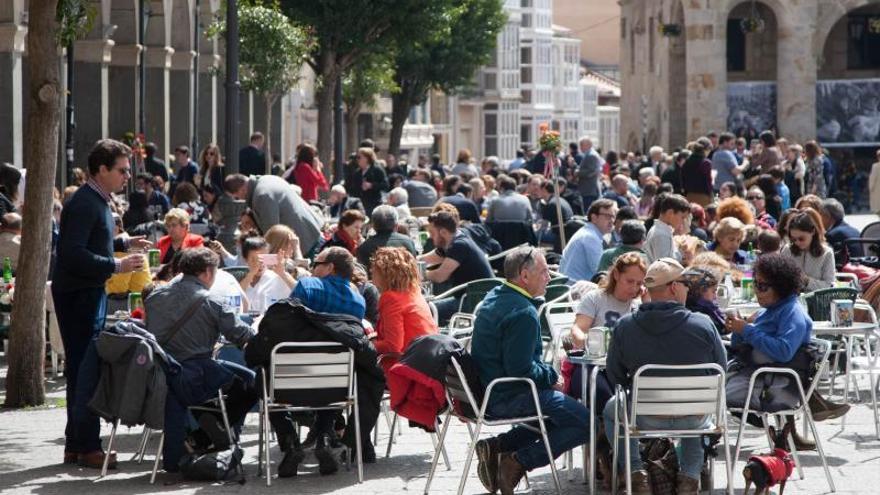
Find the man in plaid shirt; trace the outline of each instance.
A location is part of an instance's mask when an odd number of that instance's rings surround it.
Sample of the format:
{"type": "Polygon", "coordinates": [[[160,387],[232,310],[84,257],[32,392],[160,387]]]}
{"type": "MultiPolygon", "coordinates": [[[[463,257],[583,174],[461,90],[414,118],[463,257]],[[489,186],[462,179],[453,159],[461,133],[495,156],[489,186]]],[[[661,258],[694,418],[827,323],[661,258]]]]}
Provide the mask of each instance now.
{"type": "Polygon", "coordinates": [[[312,264],[312,272],[313,276],[300,279],[291,294],[291,298],[299,299],[306,307],[317,312],[336,314],[347,314],[359,319],[364,319],[366,308],[366,303],[364,298],[352,283],[355,267],[354,257],[345,249],[341,247],[335,246],[326,249],[317,255],[312,264]]]}

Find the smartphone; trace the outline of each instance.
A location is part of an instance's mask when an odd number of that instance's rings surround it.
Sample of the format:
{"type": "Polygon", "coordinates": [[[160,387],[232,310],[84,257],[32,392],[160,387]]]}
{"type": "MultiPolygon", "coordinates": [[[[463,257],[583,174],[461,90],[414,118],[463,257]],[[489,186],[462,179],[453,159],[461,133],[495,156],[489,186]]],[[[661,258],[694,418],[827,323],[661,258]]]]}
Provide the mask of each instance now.
{"type": "Polygon", "coordinates": [[[264,266],[269,267],[275,266],[278,262],[278,258],[277,254],[260,254],[258,256],[261,262],[264,266]]]}

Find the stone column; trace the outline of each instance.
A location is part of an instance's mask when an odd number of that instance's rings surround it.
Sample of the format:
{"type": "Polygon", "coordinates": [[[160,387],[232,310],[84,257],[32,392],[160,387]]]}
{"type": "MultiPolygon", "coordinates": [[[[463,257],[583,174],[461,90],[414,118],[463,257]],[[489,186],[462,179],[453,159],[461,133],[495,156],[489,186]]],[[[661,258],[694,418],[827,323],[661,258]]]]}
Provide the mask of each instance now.
{"type": "MultiPolygon", "coordinates": [[[[168,115],[170,136],[169,148],[172,149],[178,145],[185,144],[189,146],[192,142],[192,120],[193,116],[192,101],[194,75],[192,69],[194,52],[188,51],[175,51],[171,57],[171,64],[169,76],[170,90],[168,96],[170,103],[170,115],[168,115]]],[[[194,150],[193,155],[197,154],[200,150],[194,150]]],[[[207,143],[200,142],[200,147],[207,143]]]]}
{"type": "Polygon", "coordinates": [[[107,39],[89,39],[74,42],[74,62],[75,79],[73,94],[75,109],[74,152],[75,162],[80,169],[86,167],[87,156],[95,142],[102,138],[110,137],[109,130],[109,69],[114,42],[107,39]]]}
{"type": "Polygon", "coordinates": [[[109,91],[108,137],[115,139],[120,139],[128,132],[137,132],[138,120],[137,116],[138,108],[137,70],[138,56],[142,47],[137,44],[124,44],[114,46],[108,71],[109,91]]]}
{"type": "Polygon", "coordinates": [[[804,37],[806,33],[816,34],[817,9],[815,4],[806,3],[795,9],[790,9],[789,16],[777,16],[778,28],[777,119],[780,135],[799,143],[816,138],[816,102],[817,64],[812,41],[804,37]]]}
{"type": "Polygon", "coordinates": [[[0,23],[0,123],[0,161],[12,163],[18,167],[22,167],[24,162],[23,139],[24,129],[22,58],[25,48],[26,27],[14,20],[8,23],[0,23]]]}
{"type": "MultiPolygon", "coordinates": [[[[211,53],[202,53],[199,57],[199,92],[198,105],[199,141],[203,147],[209,143],[221,144],[218,131],[222,131],[223,126],[219,125],[218,104],[218,81],[214,71],[219,63],[220,57],[211,53]]],[[[227,150],[220,149],[222,153],[226,154],[227,150]]]]}
{"type": "Polygon", "coordinates": [[[692,140],[712,130],[719,131],[726,128],[727,115],[726,94],[727,88],[726,45],[726,27],[727,11],[697,7],[693,2],[685,5],[685,40],[687,44],[686,70],[687,74],[687,139],[692,140]]]}
{"type": "MultiPolygon", "coordinates": [[[[145,100],[146,127],[145,132],[146,139],[155,143],[158,151],[163,157],[167,156],[172,148],[170,132],[170,71],[174,49],[169,46],[147,46],[145,56],[146,73],[145,100]]],[[[181,110],[176,109],[175,115],[180,115],[176,112],[187,112],[185,108],[181,110]]],[[[187,89],[174,87],[176,92],[184,91],[187,89]]],[[[193,157],[198,152],[194,150],[193,157]]],[[[189,141],[180,144],[189,144],[189,141]]]]}

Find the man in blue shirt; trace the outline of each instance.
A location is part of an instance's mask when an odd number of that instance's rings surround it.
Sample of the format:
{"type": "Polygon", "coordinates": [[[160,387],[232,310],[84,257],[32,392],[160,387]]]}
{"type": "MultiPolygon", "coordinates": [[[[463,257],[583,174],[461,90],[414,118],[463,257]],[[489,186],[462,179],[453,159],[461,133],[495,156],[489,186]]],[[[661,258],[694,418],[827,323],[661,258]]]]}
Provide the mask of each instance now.
{"type": "MultiPolygon", "coordinates": [[[[507,377],[528,378],[534,383],[542,413],[546,416],[547,436],[554,459],[569,450],[585,443],[588,439],[589,412],[582,404],[562,393],[563,380],[553,367],[542,360],[541,328],[536,307],[541,303],[536,298],[544,295],[550,277],[546,261],[541,251],[533,247],[523,246],[514,250],[506,257],[504,265],[505,282],[487,295],[475,321],[472,343],[472,353],[482,384],[488,384],[494,379],[507,377]]],[[[540,435],[519,425],[505,434],[477,442],[478,471],[481,482],[491,494],[500,489],[501,495],[510,495],[525,472],[551,463],[540,435]]],[[[487,413],[498,418],[530,416],[536,413],[533,397],[526,383],[502,383],[493,388],[487,413]]]]}
{"type": "Polygon", "coordinates": [[[742,172],[743,167],[739,163],[734,152],[736,145],[736,139],[733,134],[725,132],[719,138],[719,145],[712,157],[712,168],[716,173],[713,186],[716,192],[720,189],[720,186],[726,182],[732,182],[736,183],[739,176],[742,172]]]}
{"type": "Polygon", "coordinates": [[[591,280],[596,273],[600,258],[604,250],[604,244],[603,237],[612,231],[617,210],[616,203],[609,199],[600,199],[593,202],[588,211],[588,221],[571,239],[564,250],[559,270],[572,281],[591,280]]]}
{"type": "MultiPolygon", "coordinates": [[[[291,294],[291,298],[300,300],[305,306],[316,312],[338,314],[346,314],[362,320],[365,316],[366,306],[365,300],[352,283],[355,267],[354,257],[344,248],[336,246],[326,249],[318,254],[312,264],[312,276],[300,279],[291,294]]],[[[309,445],[314,438],[316,442],[315,454],[319,463],[319,472],[326,475],[335,473],[338,469],[338,463],[330,448],[338,444],[334,426],[337,416],[337,411],[318,411],[316,415],[314,424],[305,443],[309,445]]],[[[282,462],[285,468],[284,474],[296,473],[297,466],[303,459],[301,451],[294,449],[282,462]]],[[[375,459],[372,443],[366,442],[362,445],[365,459],[375,459]]]]}

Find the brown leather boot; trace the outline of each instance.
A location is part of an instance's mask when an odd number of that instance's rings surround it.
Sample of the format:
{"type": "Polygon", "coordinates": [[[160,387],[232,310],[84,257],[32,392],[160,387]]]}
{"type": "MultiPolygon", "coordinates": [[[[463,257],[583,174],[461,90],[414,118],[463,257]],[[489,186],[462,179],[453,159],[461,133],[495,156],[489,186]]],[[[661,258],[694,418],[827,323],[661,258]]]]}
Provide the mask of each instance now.
{"type": "Polygon", "coordinates": [[[817,422],[820,422],[840,417],[846,414],[850,408],[850,404],[832,402],[824,398],[815,390],[808,402],[813,419],[817,422]]]}
{"type": "Polygon", "coordinates": [[[526,470],[516,459],[513,453],[503,453],[500,458],[498,469],[497,482],[497,487],[502,495],[513,495],[515,489],[519,482],[525,474],[526,470]]]}
{"type": "Polygon", "coordinates": [[[95,469],[102,469],[105,456],[109,455],[110,457],[108,465],[108,469],[116,469],[117,460],[116,459],[116,452],[106,453],[100,450],[78,455],[78,465],[95,469]]]}
{"type": "Polygon", "coordinates": [[[787,425],[790,425],[790,434],[796,449],[799,451],[816,451],[816,445],[815,441],[800,436],[796,428],[796,423],[793,418],[787,419],[787,425]]]}

